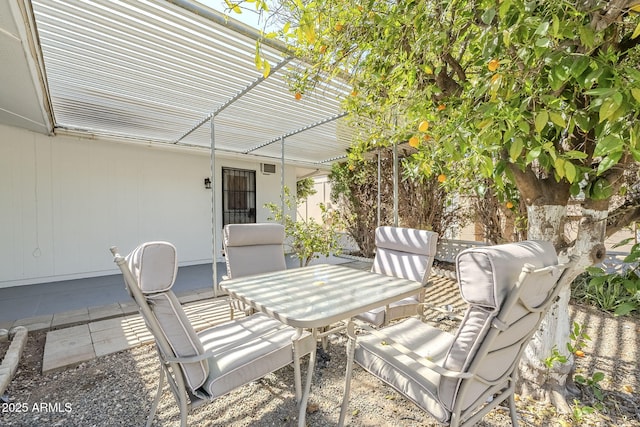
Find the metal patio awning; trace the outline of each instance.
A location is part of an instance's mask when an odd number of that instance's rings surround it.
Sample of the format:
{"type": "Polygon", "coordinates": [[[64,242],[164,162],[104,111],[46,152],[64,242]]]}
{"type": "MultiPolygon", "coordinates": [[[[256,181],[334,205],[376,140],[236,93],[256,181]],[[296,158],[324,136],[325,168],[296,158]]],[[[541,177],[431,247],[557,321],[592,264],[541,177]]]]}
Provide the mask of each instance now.
{"type": "Polygon", "coordinates": [[[181,146],[211,148],[210,126],[203,126],[211,117],[215,119],[215,151],[254,155],[281,160],[281,137],[285,137],[285,161],[296,165],[317,168],[328,167],[334,160],[343,158],[350,143],[350,132],[339,103],[352,90],[345,82],[335,79],[322,84],[312,93],[306,94],[298,102],[287,86],[286,77],[289,72],[304,66],[299,60],[290,58],[283,44],[270,39],[263,46],[263,54],[272,66],[272,74],[265,80],[255,65],[256,30],[195,2],[180,0],[139,0],[135,1],[103,0],[31,0],[32,7],[41,47],[55,127],[69,131],[124,138],[181,146]]]}

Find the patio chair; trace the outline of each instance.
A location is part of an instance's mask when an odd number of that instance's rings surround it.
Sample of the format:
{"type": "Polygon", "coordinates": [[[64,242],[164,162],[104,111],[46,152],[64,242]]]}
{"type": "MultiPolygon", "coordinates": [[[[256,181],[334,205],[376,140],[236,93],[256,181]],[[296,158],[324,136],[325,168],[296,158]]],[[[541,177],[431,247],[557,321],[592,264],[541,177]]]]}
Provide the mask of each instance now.
{"type": "MultiPolygon", "coordinates": [[[[522,353],[552,302],[556,299],[563,282],[562,275],[567,266],[558,264],[555,248],[548,242],[527,241],[490,247],[473,248],[462,251],[455,260],[461,296],[469,305],[457,332],[451,334],[430,326],[414,318],[377,330],[370,328],[371,334],[358,337],[354,356],[357,363],[430,414],[438,422],[452,426],[473,425],[499,404],[508,399],[512,424],[517,427],[517,416],[514,397],[516,372],[522,353]]],[[[351,375],[347,375],[347,382],[341,415],[341,423],[346,413],[351,375]]]]}
{"type": "Polygon", "coordinates": [[[152,404],[147,426],[152,424],[162,393],[165,376],[180,410],[182,426],[186,426],[188,412],[192,409],[290,364],[294,365],[295,389],[296,400],[301,400],[300,358],[312,351],[315,346],[312,336],[305,332],[299,332],[261,313],[217,325],[196,333],[172,290],[177,271],[176,249],[172,244],[165,242],[148,242],[139,246],[125,258],[118,254],[117,248],[111,248],[116,263],[122,272],[127,289],[137,304],[148,328],[155,338],[157,352],[160,362],[160,378],[155,398],[152,404]]]}
{"type": "MultiPolygon", "coordinates": [[[[229,224],[224,227],[224,246],[227,274],[224,279],[238,278],[250,275],[282,270],[286,269],[284,250],[285,229],[283,225],[275,223],[257,223],[253,224],[229,224]]],[[[232,320],[236,309],[243,311],[248,315],[254,311],[237,300],[230,300],[232,320]]]]}
{"type": "MultiPolygon", "coordinates": [[[[371,272],[417,281],[426,286],[436,252],[438,234],[430,231],[399,227],[381,226],[376,229],[375,235],[376,251],[371,272]]],[[[388,305],[360,314],[356,318],[367,322],[378,327],[388,324],[392,320],[422,314],[425,291],[424,290],[418,294],[388,305]]]]}

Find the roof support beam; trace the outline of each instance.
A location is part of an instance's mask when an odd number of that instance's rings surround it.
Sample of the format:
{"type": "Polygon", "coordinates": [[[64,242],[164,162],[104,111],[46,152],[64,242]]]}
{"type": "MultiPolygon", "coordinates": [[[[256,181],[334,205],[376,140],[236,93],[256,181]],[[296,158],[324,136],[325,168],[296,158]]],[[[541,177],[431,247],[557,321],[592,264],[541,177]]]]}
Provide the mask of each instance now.
{"type": "Polygon", "coordinates": [[[285,138],[292,136],[333,121],[343,117],[347,115],[347,113],[343,112],[321,120],[293,131],[280,136],[269,141],[252,148],[244,152],[244,154],[247,154],[267,146],[278,142],[285,138]]]}
{"type": "MultiPolygon", "coordinates": [[[[209,114],[188,131],[172,143],[177,144],[208,121],[219,114],[261,83],[268,77],[263,75],[257,79],[223,103],[216,110],[209,114]]],[[[274,66],[271,70],[270,75],[278,71],[294,58],[289,57],[274,66]]]]}

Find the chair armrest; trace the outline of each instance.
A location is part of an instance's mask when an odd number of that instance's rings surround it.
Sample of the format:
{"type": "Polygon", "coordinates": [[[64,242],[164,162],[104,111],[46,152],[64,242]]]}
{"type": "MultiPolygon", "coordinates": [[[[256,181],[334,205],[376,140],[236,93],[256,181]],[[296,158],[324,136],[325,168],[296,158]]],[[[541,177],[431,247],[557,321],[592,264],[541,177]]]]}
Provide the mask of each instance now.
{"type": "Polygon", "coordinates": [[[198,355],[178,357],[164,357],[165,363],[193,363],[202,361],[213,357],[213,354],[209,352],[206,352],[198,355]]]}
{"type": "Polygon", "coordinates": [[[383,339],[384,345],[389,345],[405,355],[429,369],[445,377],[462,379],[475,377],[473,373],[452,371],[437,364],[431,360],[412,351],[412,350],[401,344],[396,342],[391,338],[383,333],[382,331],[374,329],[367,325],[363,324],[360,327],[370,332],[371,334],[383,339]]]}

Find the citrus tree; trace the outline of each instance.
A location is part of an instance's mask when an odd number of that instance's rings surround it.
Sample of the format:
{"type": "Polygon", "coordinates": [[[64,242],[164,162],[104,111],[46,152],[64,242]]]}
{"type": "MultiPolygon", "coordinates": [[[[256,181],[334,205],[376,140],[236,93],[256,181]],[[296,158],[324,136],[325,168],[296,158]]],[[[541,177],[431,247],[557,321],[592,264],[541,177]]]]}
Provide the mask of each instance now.
{"type": "MultiPolygon", "coordinates": [[[[418,151],[412,159],[424,176],[439,176],[442,184],[455,188],[458,184],[489,179],[497,191],[514,184],[528,212],[528,238],[551,240],[564,259],[577,259],[568,281],[605,256],[604,237],[640,217],[638,203],[627,190],[636,177],[628,175],[640,158],[638,113],[640,109],[639,0],[558,0],[554,1],[480,0],[414,0],[392,1],[356,0],[279,0],[278,10],[284,13],[282,33],[310,65],[305,71],[292,77],[292,92],[299,98],[329,77],[343,77],[353,89],[344,106],[356,123],[367,123],[358,131],[358,142],[351,152],[351,161],[357,162],[360,154],[376,146],[408,140],[418,151]],[[564,230],[569,217],[580,218],[576,233],[569,235],[564,230]],[[567,210],[571,200],[573,212],[567,210]]],[[[523,392],[541,390],[562,409],[567,409],[565,399],[571,390],[572,355],[568,351],[569,322],[568,317],[569,283],[565,284],[561,299],[550,312],[525,354],[521,373],[525,381],[539,386],[523,392]],[[555,364],[551,376],[543,362],[555,348],[567,355],[567,363],[555,364]]]]}

